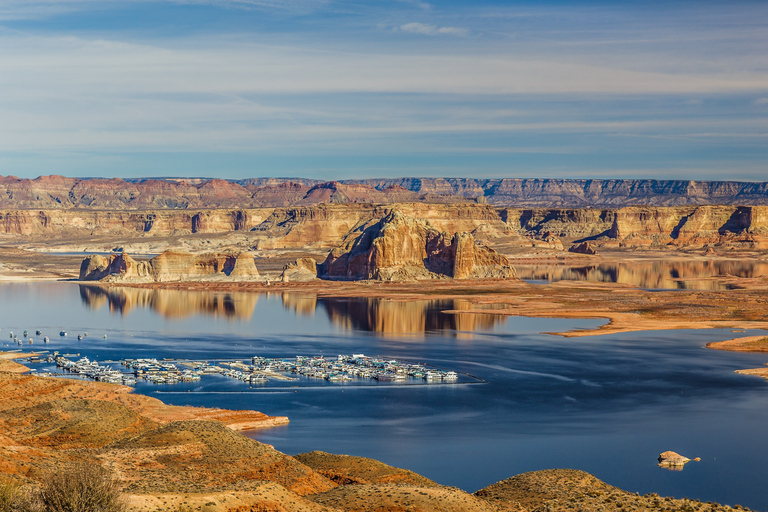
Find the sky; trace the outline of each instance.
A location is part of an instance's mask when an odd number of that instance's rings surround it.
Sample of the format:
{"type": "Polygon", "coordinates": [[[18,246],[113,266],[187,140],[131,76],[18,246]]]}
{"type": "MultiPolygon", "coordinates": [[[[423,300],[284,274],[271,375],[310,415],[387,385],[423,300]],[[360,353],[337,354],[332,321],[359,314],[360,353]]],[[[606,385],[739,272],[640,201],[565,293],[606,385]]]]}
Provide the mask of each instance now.
{"type": "Polygon", "coordinates": [[[606,1],[247,0],[0,0],[0,174],[30,178],[51,174],[81,177],[216,177],[234,179],[265,176],[334,179],[417,176],[488,178],[633,178],[768,181],[768,1],[606,1]]]}

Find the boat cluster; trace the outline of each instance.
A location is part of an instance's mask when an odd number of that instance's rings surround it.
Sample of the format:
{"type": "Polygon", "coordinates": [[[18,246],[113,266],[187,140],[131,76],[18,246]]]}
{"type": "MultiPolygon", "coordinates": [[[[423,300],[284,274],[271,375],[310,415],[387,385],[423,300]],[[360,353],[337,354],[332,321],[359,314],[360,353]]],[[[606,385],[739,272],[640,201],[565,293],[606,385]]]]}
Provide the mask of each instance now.
{"type": "MultiPolygon", "coordinates": [[[[124,373],[109,366],[99,365],[97,361],[91,361],[88,357],[83,357],[75,361],[55,352],[45,358],[45,362],[51,363],[55,363],[57,367],[69,373],[99,381],[104,382],[129,385],[134,385],[137,381],[132,375],[124,373]]],[[[32,357],[31,362],[37,362],[32,357]]]]}
{"type": "Polygon", "coordinates": [[[452,371],[428,368],[421,364],[401,362],[393,359],[370,357],[361,354],[339,355],[335,358],[297,356],[292,359],[273,359],[256,356],[251,359],[255,371],[270,372],[289,372],[307,377],[323,379],[333,382],[346,381],[357,379],[372,379],[382,382],[400,382],[412,379],[420,379],[431,383],[444,382],[454,382],[458,380],[458,374],[452,371]]]}
{"type": "MultiPolygon", "coordinates": [[[[26,340],[29,344],[33,344],[35,340],[34,338],[30,336],[28,331],[24,330],[21,336],[21,338],[12,331],[11,330],[9,338],[15,343],[22,345],[26,340]]],[[[82,340],[90,335],[86,331],[85,333],[76,335],[78,340],[82,340]]],[[[67,332],[63,330],[59,332],[59,337],[64,337],[69,336],[67,332]]],[[[49,336],[44,336],[42,341],[47,344],[50,340],[49,336]]],[[[35,332],[35,335],[39,336],[42,335],[42,331],[38,328],[35,332]]],[[[106,339],[108,335],[104,334],[102,338],[106,339]]]]}
{"type": "Polygon", "coordinates": [[[282,380],[297,380],[286,375],[287,374],[326,380],[330,382],[342,382],[357,379],[370,379],[382,382],[401,383],[410,380],[422,380],[428,383],[455,382],[459,379],[455,371],[431,368],[420,364],[404,362],[387,358],[369,357],[362,354],[340,355],[333,358],[300,356],[290,359],[269,358],[254,356],[249,365],[241,361],[221,362],[215,365],[208,362],[161,360],[152,358],[126,359],[119,362],[129,370],[125,372],[106,365],[102,365],[85,357],[75,360],[69,359],[70,354],[64,355],[55,352],[47,356],[34,356],[29,359],[33,363],[55,363],[57,367],[71,374],[104,382],[133,385],[140,379],[156,384],[177,384],[183,382],[199,382],[204,375],[220,375],[252,384],[264,384],[271,378],[282,380]]]}
{"type": "Polygon", "coordinates": [[[192,361],[181,363],[188,368],[181,369],[175,364],[169,361],[159,361],[155,359],[127,359],[120,362],[125,366],[133,370],[134,375],[138,378],[142,378],[157,384],[175,384],[181,382],[195,382],[200,381],[203,375],[221,375],[246,382],[266,382],[267,378],[262,375],[254,375],[249,371],[249,367],[241,362],[220,363],[231,368],[227,368],[205,362],[196,362],[192,361]]]}
{"type": "Polygon", "coordinates": [[[154,359],[127,359],[120,362],[122,365],[132,370],[135,378],[140,378],[156,384],[176,384],[180,382],[196,382],[201,380],[202,372],[197,369],[181,369],[171,362],[154,359]]]}
{"type": "MultiPolygon", "coordinates": [[[[13,342],[19,344],[17,345],[22,345],[25,340],[30,344],[34,343],[34,338],[30,337],[28,331],[24,329],[21,340],[12,330],[10,333],[10,338],[13,342]]],[[[43,338],[43,342],[46,343],[50,341],[47,336],[43,338]]],[[[36,329],[36,335],[41,335],[42,331],[36,329]]]]}

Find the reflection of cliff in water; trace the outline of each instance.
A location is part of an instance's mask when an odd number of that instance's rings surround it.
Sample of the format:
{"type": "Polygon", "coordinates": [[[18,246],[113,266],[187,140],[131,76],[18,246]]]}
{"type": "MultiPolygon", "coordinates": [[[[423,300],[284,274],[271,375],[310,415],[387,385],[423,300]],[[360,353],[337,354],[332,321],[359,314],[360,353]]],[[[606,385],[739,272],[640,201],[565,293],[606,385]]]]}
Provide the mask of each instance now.
{"type": "MultiPolygon", "coordinates": [[[[319,298],[311,294],[280,293],[284,308],[302,316],[312,316],[319,311],[324,311],[332,322],[341,329],[367,331],[390,335],[421,334],[431,331],[453,331],[458,336],[477,330],[490,328],[506,320],[506,316],[483,313],[460,313],[473,307],[469,302],[462,300],[430,300],[400,301],[378,298],[319,298]],[[447,309],[455,312],[445,313],[447,309]]],[[[135,309],[149,309],[167,318],[184,318],[199,314],[246,320],[253,316],[260,294],[243,292],[219,292],[172,290],[126,287],[105,287],[89,285],[79,285],[80,295],[84,303],[91,309],[97,309],[107,306],[111,312],[125,315],[135,309]]],[[[268,297],[276,294],[267,293],[268,297]]]]}
{"type": "Polygon", "coordinates": [[[98,286],[79,285],[81,298],[91,309],[98,309],[107,305],[111,312],[124,315],[135,309],[150,309],[167,318],[185,318],[199,313],[215,316],[240,319],[251,319],[258,300],[258,294],[250,293],[240,293],[168,290],[125,287],[112,287],[106,288],[98,286]]]}
{"type": "Polygon", "coordinates": [[[638,262],[609,262],[577,267],[570,267],[559,265],[516,265],[515,268],[520,279],[551,281],[550,282],[565,280],[616,283],[625,284],[647,289],[677,289],[722,290],[727,289],[731,286],[719,279],[732,277],[750,278],[768,275],[768,263],[749,261],[719,260],[703,260],[701,261],[660,261],[638,262]]]}
{"type": "Polygon", "coordinates": [[[471,306],[467,301],[450,299],[434,300],[400,301],[378,298],[317,298],[318,307],[322,307],[333,323],[345,329],[376,332],[386,335],[423,334],[432,331],[454,331],[458,334],[490,328],[507,320],[503,315],[476,313],[445,313],[446,310],[469,310],[471,306]]]}

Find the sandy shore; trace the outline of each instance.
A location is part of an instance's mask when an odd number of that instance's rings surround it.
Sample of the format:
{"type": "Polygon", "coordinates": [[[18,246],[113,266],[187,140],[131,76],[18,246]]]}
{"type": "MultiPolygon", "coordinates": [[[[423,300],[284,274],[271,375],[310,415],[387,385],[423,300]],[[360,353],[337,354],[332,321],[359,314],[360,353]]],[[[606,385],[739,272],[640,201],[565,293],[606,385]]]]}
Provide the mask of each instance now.
{"type": "Polygon", "coordinates": [[[28,358],[39,354],[32,353],[12,352],[0,352],[0,372],[17,373],[24,373],[29,371],[29,368],[17,362],[16,359],[28,358]]]}
{"type": "MultiPolygon", "coordinates": [[[[768,336],[749,336],[727,340],[719,342],[712,342],[707,344],[706,347],[711,349],[738,352],[753,352],[764,353],[768,352],[768,336]]],[[[768,366],[759,368],[736,370],[736,374],[749,375],[760,377],[768,380],[768,366]]]]}
{"type": "Polygon", "coordinates": [[[727,340],[719,342],[713,342],[706,344],[707,348],[729,351],[742,352],[768,352],[768,336],[749,336],[727,340]]]}

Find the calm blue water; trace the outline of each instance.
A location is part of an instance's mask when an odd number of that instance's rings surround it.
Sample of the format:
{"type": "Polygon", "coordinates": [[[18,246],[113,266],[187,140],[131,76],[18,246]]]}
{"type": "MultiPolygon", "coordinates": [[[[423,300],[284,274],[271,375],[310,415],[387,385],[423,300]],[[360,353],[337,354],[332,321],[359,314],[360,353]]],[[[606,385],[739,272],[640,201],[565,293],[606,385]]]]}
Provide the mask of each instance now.
{"type": "Polygon", "coordinates": [[[768,362],[766,355],[730,353],[703,349],[706,342],[763,333],[732,334],[729,330],[667,331],[565,339],[538,333],[599,326],[595,320],[509,318],[495,315],[447,315],[441,310],[462,308],[461,301],[318,300],[302,295],[262,295],[136,290],[103,291],[67,283],[5,284],[0,287],[0,349],[10,349],[8,332],[41,329],[52,339],[46,346],[38,339],[32,347],[85,355],[102,360],[130,357],[238,358],[361,353],[416,360],[476,375],[489,383],[477,385],[374,386],[329,385],[315,381],[298,383],[271,382],[263,389],[220,377],[206,377],[199,383],[171,386],[137,385],[137,390],[171,403],[257,410],[291,418],[289,426],[250,433],[253,437],[291,455],[315,449],[371,457],[419,472],[439,482],[472,491],[523,471],[559,467],[580,468],[626,490],[744,505],[759,510],[768,510],[768,478],[763,470],[768,452],[768,381],[732,373],[736,369],[762,366],[768,362]],[[657,468],[655,458],[666,449],[703,460],[689,463],[681,473],[657,468]],[[78,342],[75,335],[86,330],[91,336],[78,342]],[[70,335],[63,339],[56,334],[64,328],[70,335]]]}

